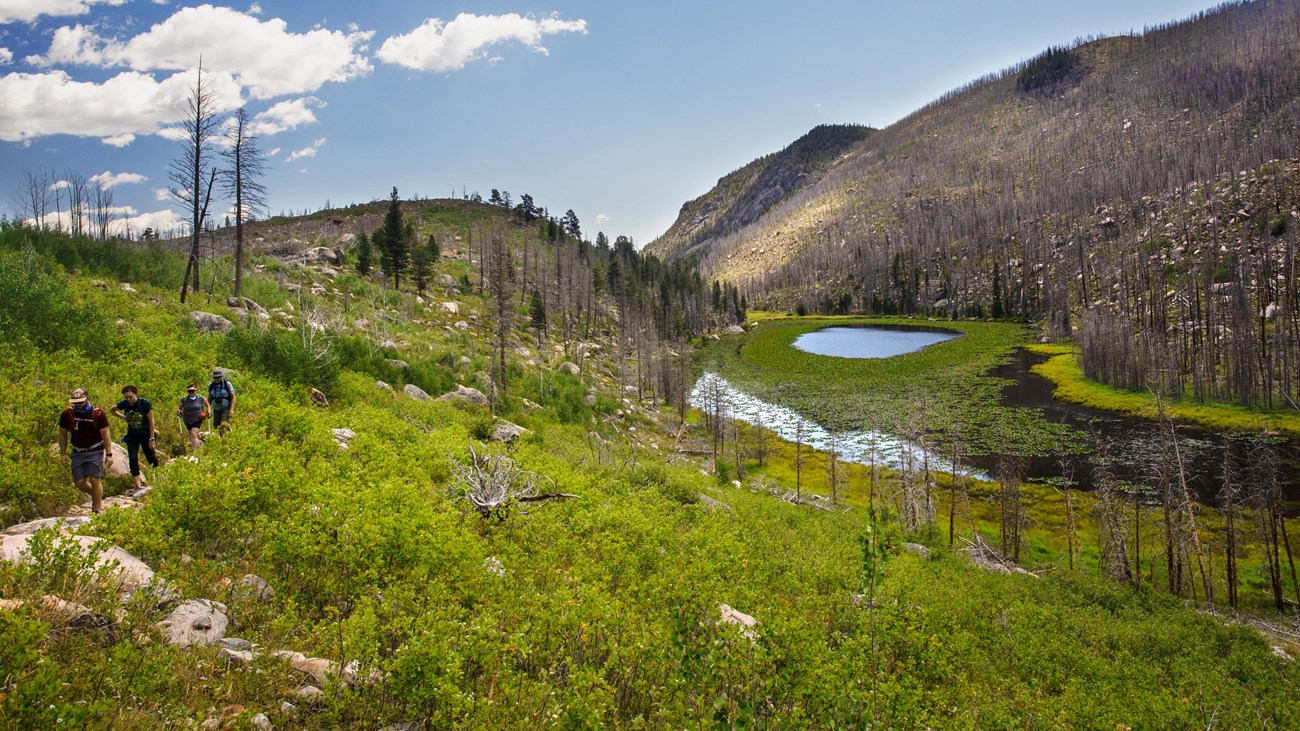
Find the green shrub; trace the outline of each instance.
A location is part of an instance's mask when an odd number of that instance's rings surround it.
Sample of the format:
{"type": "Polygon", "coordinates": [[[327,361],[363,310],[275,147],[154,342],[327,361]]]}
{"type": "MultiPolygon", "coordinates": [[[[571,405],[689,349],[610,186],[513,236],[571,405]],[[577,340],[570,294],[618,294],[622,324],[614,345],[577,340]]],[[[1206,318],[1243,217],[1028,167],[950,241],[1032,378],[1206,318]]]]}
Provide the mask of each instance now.
{"type": "Polygon", "coordinates": [[[222,340],[220,352],[223,359],[236,362],[249,369],[270,377],[287,386],[306,385],[327,389],[332,386],[338,374],[339,367],[334,353],[313,353],[304,343],[299,333],[256,324],[250,318],[250,322],[234,328],[222,340]]]}
{"type": "Polygon", "coordinates": [[[19,251],[0,251],[0,327],[0,341],[11,344],[29,344],[49,351],[76,350],[86,353],[103,353],[111,340],[111,331],[103,315],[95,308],[81,304],[83,297],[62,281],[52,261],[29,246],[19,251]]]}

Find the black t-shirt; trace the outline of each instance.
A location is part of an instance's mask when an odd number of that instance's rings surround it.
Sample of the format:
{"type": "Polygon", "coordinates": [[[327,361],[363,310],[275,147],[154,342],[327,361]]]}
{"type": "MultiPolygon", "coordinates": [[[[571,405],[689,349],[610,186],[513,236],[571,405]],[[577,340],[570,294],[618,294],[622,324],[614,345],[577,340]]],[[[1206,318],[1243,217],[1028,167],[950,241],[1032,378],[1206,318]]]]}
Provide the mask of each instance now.
{"type": "Polygon", "coordinates": [[[116,406],[117,411],[122,413],[127,423],[127,437],[150,437],[149,430],[148,415],[152,409],[152,405],[147,399],[138,397],[134,405],[130,404],[125,400],[120,401],[116,406]]]}

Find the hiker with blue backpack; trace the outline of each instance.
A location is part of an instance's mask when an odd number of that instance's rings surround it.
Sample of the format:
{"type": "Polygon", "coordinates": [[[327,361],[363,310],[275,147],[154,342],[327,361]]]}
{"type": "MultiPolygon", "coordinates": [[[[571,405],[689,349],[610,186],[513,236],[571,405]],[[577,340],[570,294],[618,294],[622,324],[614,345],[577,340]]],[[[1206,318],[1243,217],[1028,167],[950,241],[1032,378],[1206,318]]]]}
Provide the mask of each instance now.
{"type": "Polygon", "coordinates": [[[221,369],[217,369],[212,372],[212,380],[208,387],[208,398],[212,408],[212,426],[220,432],[228,431],[230,427],[230,421],[233,417],[236,400],[236,391],[221,369]]]}

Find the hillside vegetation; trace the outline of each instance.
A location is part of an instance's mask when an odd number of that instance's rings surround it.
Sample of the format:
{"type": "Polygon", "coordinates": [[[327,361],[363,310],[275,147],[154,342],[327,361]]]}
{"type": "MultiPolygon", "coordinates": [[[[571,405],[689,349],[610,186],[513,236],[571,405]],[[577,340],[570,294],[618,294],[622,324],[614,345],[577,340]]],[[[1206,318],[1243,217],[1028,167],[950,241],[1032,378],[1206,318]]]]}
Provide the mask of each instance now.
{"type": "MultiPolygon", "coordinates": [[[[1079,341],[1086,375],[1118,387],[1268,409],[1293,409],[1300,400],[1300,279],[1295,266],[1300,217],[1300,6],[1289,0],[1230,2],[1212,11],[1136,35],[1089,40],[973,82],[848,148],[841,160],[748,226],[693,241],[690,255],[706,275],[737,284],[755,305],[772,309],[1025,319],[1040,322],[1049,337],[1079,341]]],[[[682,255],[667,241],[664,254],[682,255]]]]}
{"type": "MultiPolygon", "coordinates": [[[[441,291],[460,313],[351,275],[259,257],[246,283],[269,311],[222,334],[197,331],[188,309],[198,305],[239,318],[216,289],[211,300],[174,301],[185,260],[180,255],[9,227],[0,233],[0,286],[6,299],[0,354],[4,523],[62,512],[75,495],[47,446],[69,389],[84,384],[102,405],[131,381],[166,414],[182,385],[218,365],[231,368],[241,397],[233,431],[188,457],[176,427],[161,419],[165,464],[148,475],[152,490],[75,529],[144,560],[167,587],[118,596],[118,583],[45,529],[29,541],[27,562],[0,565],[0,726],[19,728],[250,728],[374,728],[411,721],[425,728],[491,728],[1182,727],[1285,728],[1300,724],[1300,672],[1253,630],[1190,610],[1174,599],[1072,571],[1035,575],[984,573],[926,532],[913,537],[936,548],[931,557],[900,550],[900,527],[883,504],[827,511],[776,500],[767,490],[722,483],[670,448],[683,428],[654,394],[632,395],[609,330],[565,344],[556,329],[539,340],[512,294],[506,383],[494,410],[419,400],[400,392],[407,382],[437,393],[468,381],[487,387],[494,346],[494,298],[460,285],[441,291]],[[498,456],[572,498],[514,505],[485,520],[464,496],[474,454],[498,456]],[[221,602],[229,636],[251,644],[172,646],[156,624],[179,598],[221,602]],[[528,430],[507,445],[492,437],[505,418],[528,430]],[[335,359],[321,358],[310,322],[323,323],[335,359]],[[577,373],[554,366],[567,350],[589,353],[577,373]],[[724,605],[755,618],[755,625],[734,626],[724,605]],[[247,574],[263,578],[272,591],[248,590],[247,574]],[[313,402],[312,385],[328,394],[328,407],[313,402]],[[451,319],[472,316],[476,324],[461,330],[451,319]]],[[[472,276],[473,258],[449,256],[432,273],[463,282],[472,276]]],[[[617,291],[603,293],[599,321],[619,316],[617,291]]]]}

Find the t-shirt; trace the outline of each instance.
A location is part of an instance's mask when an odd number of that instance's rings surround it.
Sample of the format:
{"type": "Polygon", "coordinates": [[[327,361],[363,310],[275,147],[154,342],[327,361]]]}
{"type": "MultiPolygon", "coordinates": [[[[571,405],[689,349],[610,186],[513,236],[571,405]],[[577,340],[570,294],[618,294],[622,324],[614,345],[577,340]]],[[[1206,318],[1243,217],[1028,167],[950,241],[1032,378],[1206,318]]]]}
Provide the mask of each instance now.
{"type": "Polygon", "coordinates": [[[180,400],[180,407],[185,421],[191,423],[199,421],[205,408],[204,400],[197,394],[188,395],[180,400]]]}
{"type": "Polygon", "coordinates": [[[94,406],[85,411],[78,412],[70,408],[61,413],[58,426],[69,431],[71,436],[71,443],[74,448],[84,450],[103,445],[100,430],[109,427],[107,416],[99,409],[94,406]]]}
{"type": "Polygon", "coordinates": [[[208,385],[209,400],[214,410],[225,410],[230,408],[232,395],[237,392],[229,380],[223,378],[221,381],[214,381],[208,385]]]}
{"type": "Polygon", "coordinates": [[[134,406],[124,399],[116,405],[116,409],[123,414],[127,424],[127,437],[149,437],[149,430],[148,415],[152,409],[151,403],[146,398],[137,398],[134,406]]]}

